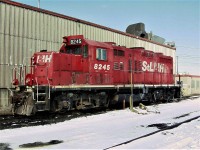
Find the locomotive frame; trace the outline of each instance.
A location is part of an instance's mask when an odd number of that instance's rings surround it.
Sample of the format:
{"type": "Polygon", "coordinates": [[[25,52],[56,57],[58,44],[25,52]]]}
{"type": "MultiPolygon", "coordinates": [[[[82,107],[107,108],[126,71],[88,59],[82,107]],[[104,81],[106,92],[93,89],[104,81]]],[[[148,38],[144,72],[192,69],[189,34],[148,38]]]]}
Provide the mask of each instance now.
{"type": "Polygon", "coordinates": [[[13,83],[16,87],[11,96],[11,102],[13,105],[13,113],[24,115],[31,115],[39,111],[44,111],[61,112],[76,109],[85,109],[99,107],[108,107],[108,105],[124,100],[128,101],[132,93],[134,102],[139,101],[167,101],[180,96],[180,87],[175,85],[173,71],[173,58],[169,56],[166,56],[161,53],[154,53],[154,52],[140,47],[130,48],[117,45],[113,42],[100,42],[86,39],[81,35],[63,37],[63,43],[59,52],[49,52],[45,50],[35,53],[31,59],[31,64],[30,73],[26,75],[24,82],[16,78],[15,74],[13,83]]]}

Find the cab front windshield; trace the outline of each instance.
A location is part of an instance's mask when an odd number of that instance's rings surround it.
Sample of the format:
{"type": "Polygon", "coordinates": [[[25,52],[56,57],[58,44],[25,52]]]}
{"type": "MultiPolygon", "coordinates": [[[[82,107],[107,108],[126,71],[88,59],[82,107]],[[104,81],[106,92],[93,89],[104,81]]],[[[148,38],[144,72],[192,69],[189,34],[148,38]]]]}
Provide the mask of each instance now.
{"type": "Polygon", "coordinates": [[[78,45],[74,45],[72,46],[66,46],[66,53],[68,54],[81,55],[85,58],[88,57],[88,46],[87,45],[79,46],[81,45],[76,46],[78,45]]]}
{"type": "Polygon", "coordinates": [[[67,54],[71,54],[80,55],[82,54],[82,50],[81,46],[67,46],[66,49],[67,49],[66,52],[67,54]]]}

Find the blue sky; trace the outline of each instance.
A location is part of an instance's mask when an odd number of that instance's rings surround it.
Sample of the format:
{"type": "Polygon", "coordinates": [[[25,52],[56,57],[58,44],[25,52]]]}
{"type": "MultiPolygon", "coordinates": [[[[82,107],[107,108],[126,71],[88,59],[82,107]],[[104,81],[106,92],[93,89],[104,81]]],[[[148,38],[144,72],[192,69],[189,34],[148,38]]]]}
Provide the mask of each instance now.
{"type": "MultiPolygon", "coordinates": [[[[179,60],[179,72],[183,72],[192,74],[196,75],[200,75],[200,0],[40,0],[40,6],[41,8],[59,13],[91,22],[105,26],[122,31],[125,31],[128,25],[140,22],[143,22],[145,25],[146,33],[151,31],[155,34],[164,38],[169,42],[173,41],[176,43],[178,60],[179,60]]],[[[38,7],[38,0],[16,0],[14,1],[38,7]]]]}

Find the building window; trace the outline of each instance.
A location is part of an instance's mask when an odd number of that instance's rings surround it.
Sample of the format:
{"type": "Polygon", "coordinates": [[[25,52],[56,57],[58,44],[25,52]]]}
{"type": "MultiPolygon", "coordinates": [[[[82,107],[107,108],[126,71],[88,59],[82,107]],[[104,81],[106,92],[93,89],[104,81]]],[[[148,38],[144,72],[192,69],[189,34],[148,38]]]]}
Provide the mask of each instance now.
{"type": "Polygon", "coordinates": [[[96,59],[99,60],[107,60],[107,50],[106,49],[98,48],[96,50],[96,59]]]}

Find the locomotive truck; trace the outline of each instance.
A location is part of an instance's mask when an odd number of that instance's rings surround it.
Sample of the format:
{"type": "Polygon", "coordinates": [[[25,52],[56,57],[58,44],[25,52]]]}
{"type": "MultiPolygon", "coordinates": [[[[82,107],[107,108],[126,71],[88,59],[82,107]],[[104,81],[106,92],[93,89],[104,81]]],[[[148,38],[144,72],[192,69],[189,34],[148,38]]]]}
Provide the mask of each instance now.
{"type": "Polygon", "coordinates": [[[151,102],[156,101],[166,101],[179,96],[180,88],[174,84],[173,65],[173,58],[169,56],[166,56],[161,53],[156,53],[150,50],[146,50],[141,47],[126,48],[125,46],[120,46],[113,42],[100,42],[87,39],[82,35],[75,35],[73,36],[67,36],[63,37],[63,43],[59,51],[59,52],[43,50],[34,54],[31,59],[29,73],[25,73],[25,80],[22,81],[16,77],[16,71],[14,74],[13,84],[15,87],[11,94],[12,113],[23,115],[32,115],[39,111],[63,112],[76,109],[87,109],[99,107],[108,107],[110,103],[114,103],[123,100],[129,100],[131,95],[134,101],[147,101],[151,102]]]}

